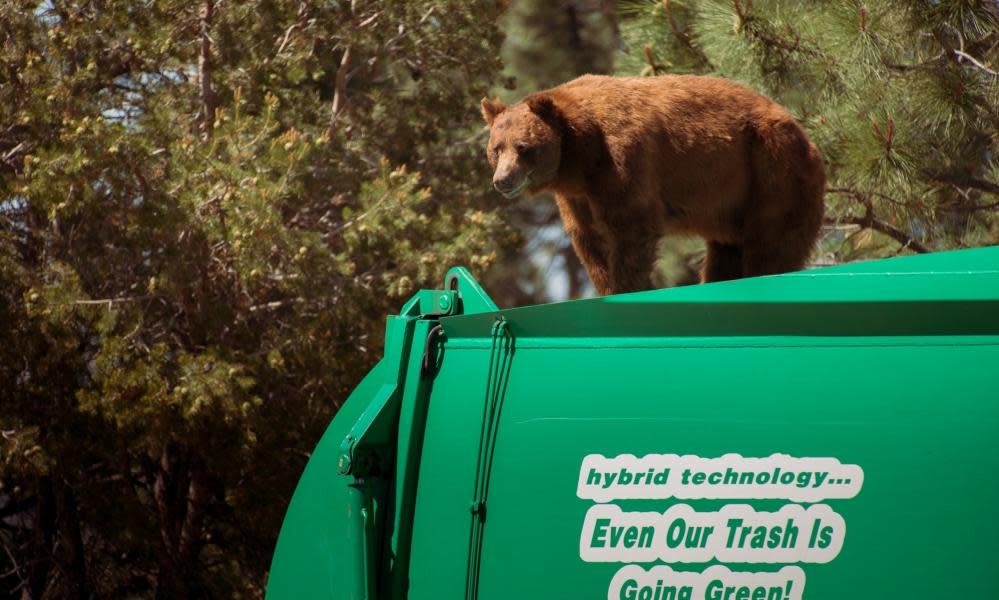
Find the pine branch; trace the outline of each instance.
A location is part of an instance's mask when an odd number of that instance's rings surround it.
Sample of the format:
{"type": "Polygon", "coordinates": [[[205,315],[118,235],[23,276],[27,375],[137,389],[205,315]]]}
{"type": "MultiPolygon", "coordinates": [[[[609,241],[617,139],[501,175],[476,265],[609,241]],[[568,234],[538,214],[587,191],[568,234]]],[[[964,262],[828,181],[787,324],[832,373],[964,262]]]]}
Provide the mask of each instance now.
{"type": "Polygon", "coordinates": [[[970,176],[965,176],[949,173],[933,173],[929,176],[936,181],[953,185],[960,187],[973,189],[999,196],[999,184],[994,182],[970,176]]]}
{"type": "Polygon", "coordinates": [[[645,44],[643,47],[643,53],[648,66],[642,70],[642,76],[655,76],[667,72],[667,67],[659,63],[656,59],[651,44],[645,44]]]}
{"type": "Polygon", "coordinates": [[[945,55],[942,51],[941,53],[923,62],[910,64],[898,63],[885,63],[885,67],[895,70],[902,71],[918,70],[921,69],[932,70],[937,68],[942,64],[945,59],[945,55]]]}
{"type": "Polygon", "coordinates": [[[979,69],[994,77],[999,78],[999,73],[985,65],[968,51],[974,52],[973,48],[986,51],[995,45],[991,40],[992,34],[966,48],[964,38],[960,30],[946,23],[932,30],[934,37],[943,48],[946,56],[959,66],[964,66],[965,59],[979,69]],[[959,43],[956,49],[945,34],[945,29],[953,33],[959,43]]]}
{"type": "Polygon", "coordinates": [[[789,24],[785,24],[782,31],[766,19],[752,14],[752,0],[731,0],[738,21],[735,31],[759,45],[763,52],[761,67],[762,71],[767,74],[785,71],[789,64],[804,57],[819,58],[821,54],[817,47],[802,39],[801,33],[792,28],[789,24]]]}
{"type": "Polygon", "coordinates": [[[670,8],[669,4],[670,0],[662,0],[663,9],[668,21],[672,33],[682,44],[690,49],[695,50],[690,36],[688,32],[681,29],[678,24],[670,8]]]}
{"type": "Polygon", "coordinates": [[[744,23],[748,18],[749,14],[748,14],[752,7],[752,0],[730,0],[739,19],[740,23],[744,23]],[[745,1],[745,6],[741,3],[745,1]]]}
{"type": "Polygon", "coordinates": [[[933,251],[930,248],[917,240],[913,236],[883,220],[865,215],[866,216],[854,216],[842,218],[826,218],[825,223],[830,225],[851,224],[859,226],[866,229],[872,229],[888,236],[894,239],[901,244],[900,250],[908,248],[918,253],[929,253],[933,251]]]}
{"type": "Polygon", "coordinates": [[[992,76],[999,78],[999,72],[996,71],[989,68],[977,60],[972,56],[961,50],[955,50],[954,54],[960,58],[966,59],[974,65],[992,76]]]}
{"type": "Polygon", "coordinates": [[[866,216],[856,219],[857,223],[866,223],[867,227],[893,238],[901,244],[901,249],[909,248],[918,253],[928,253],[933,251],[929,247],[923,244],[906,232],[887,222],[869,215],[864,215],[866,216]]]}
{"type": "Polygon", "coordinates": [[[962,206],[955,210],[955,212],[964,212],[966,213],[982,211],[988,211],[992,210],[999,209],[999,202],[989,204],[981,205],[977,204],[969,206],[962,206]]]}
{"type": "Polygon", "coordinates": [[[851,216],[835,218],[828,217],[824,220],[828,224],[841,224],[846,223],[877,231],[892,238],[902,245],[900,250],[909,248],[918,253],[928,253],[933,251],[929,247],[919,241],[911,234],[875,216],[870,195],[851,188],[828,188],[826,192],[846,195],[852,197],[865,207],[864,215],[858,216],[851,216]]]}

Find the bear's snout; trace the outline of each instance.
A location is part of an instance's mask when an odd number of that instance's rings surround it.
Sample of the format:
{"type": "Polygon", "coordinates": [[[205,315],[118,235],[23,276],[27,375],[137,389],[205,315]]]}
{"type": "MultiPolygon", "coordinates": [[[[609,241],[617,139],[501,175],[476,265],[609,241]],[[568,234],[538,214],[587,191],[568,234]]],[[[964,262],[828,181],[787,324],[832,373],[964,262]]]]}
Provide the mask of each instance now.
{"type": "Polygon", "coordinates": [[[531,178],[531,171],[515,160],[512,160],[508,157],[502,156],[496,166],[496,170],[493,174],[493,187],[500,193],[509,198],[514,197],[524,190],[530,182],[531,178]]]}
{"type": "Polygon", "coordinates": [[[495,189],[508,198],[516,196],[528,186],[530,178],[529,173],[525,174],[519,169],[511,169],[507,170],[497,169],[494,174],[492,182],[495,189]]]}

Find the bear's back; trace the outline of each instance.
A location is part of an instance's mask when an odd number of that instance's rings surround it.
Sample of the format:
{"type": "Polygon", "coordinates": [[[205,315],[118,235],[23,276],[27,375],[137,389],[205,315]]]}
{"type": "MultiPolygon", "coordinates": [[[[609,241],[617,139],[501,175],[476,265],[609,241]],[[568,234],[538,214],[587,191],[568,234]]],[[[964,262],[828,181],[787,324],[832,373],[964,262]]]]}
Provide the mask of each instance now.
{"type": "Polygon", "coordinates": [[[614,77],[595,75],[585,75],[550,90],[561,99],[560,105],[569,118],[582,117],[597,120],[606,131],[637,128],[652,131],[665,127],[678,134],[681,129],[700,135],[731,135],[749,123],[765,121],[774,122],[793,120],[792,116],[782,107],[766,97],[743,85],[721,78],[689,75],[666,75],[654,77],[614,77]]]}

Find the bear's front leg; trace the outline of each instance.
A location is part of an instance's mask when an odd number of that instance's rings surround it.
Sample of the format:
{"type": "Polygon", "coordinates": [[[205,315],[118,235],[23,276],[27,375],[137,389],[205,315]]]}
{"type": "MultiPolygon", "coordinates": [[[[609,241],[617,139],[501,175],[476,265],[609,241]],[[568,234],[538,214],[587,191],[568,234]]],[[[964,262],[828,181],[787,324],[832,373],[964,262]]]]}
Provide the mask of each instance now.
{"type": "Polygon", "coordinates": [[[590,279],[599,295],[607,295],[613,293],[604,244],[598,233],[591,228],[586,231],[577,228],[568,232],[574,249],[581,262],[586,269],[590,279]]]}
{"type": "Polygon", "coordinates": [[[557,194],[556,201],[565,230],[569,236],[575,251],[581,262],[586,269],[590,279],[599,295],[606,295],[612,293],[608,259],[609,247],[594,226],[593,216],[588,203],[585,199],[576,199],[557,194]]]}
{"type": "Polygon", "coordinates": [[[642,224],[634,224],[627,228],[616,228],[611,230],[612,243],[610,257],[610,293],[615,294],[641,291],[653,289],[651,277],[655,262],[657,246],[662,233],[657,229],[650,229],[642,224]]]}

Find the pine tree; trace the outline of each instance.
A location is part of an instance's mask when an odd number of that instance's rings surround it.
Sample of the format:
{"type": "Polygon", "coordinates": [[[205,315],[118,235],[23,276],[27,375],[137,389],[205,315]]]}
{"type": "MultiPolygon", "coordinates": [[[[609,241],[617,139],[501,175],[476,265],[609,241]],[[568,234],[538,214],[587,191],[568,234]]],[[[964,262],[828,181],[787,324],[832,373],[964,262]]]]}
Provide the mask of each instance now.
{"type": "Polygon", "coordinates": [[[570,0],[559,2],[535,2],[527,0],[513,0],[504,16],[503,25],[507,36],[502,52],[506,68],[521,94],[557,85],[574,77],[588,73],[609,73],[613,68],[613,55],[617,42],[617,29],[613,3],[609,0],[570,0]]]}
{"type": "Polygon", "coordinates": [[[501,2],[491,0],[271,1],[142,2],[0,1],[0,400],[0,596],[176,598],[255,595],[260,591],[284,509],[309,452],[338,406],[380,353],[383,319],[419,287],[438,286],[445,268],[458,263],[483,271],[510,241],[488,185],[477,102],[498,76],[501,2]]]}
{"type": "Polygon", "coordinates": [[[944,0],[858,2],[783,0],[620,0],[619,6],[625,50],[619,58],[618,73],[632,75],[674,73],[710,74],[741,81],[783,103],[803,123],[823,153],[828,166],[827,225],[816,263],[999,243],[999,167],[996,162],[999,125],[999,5],[992,1],[944,0]]]}

